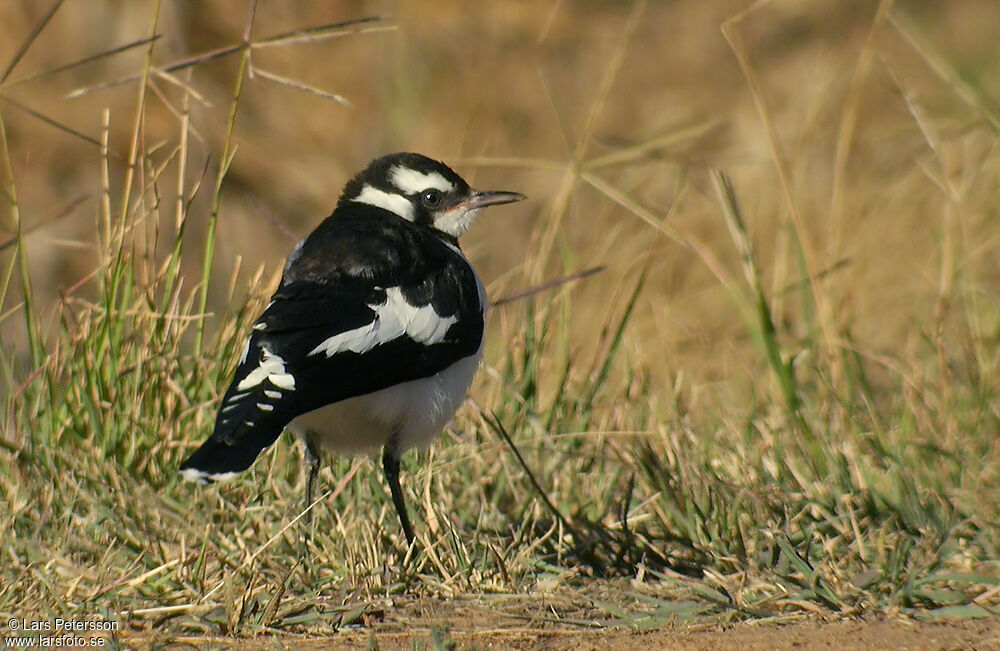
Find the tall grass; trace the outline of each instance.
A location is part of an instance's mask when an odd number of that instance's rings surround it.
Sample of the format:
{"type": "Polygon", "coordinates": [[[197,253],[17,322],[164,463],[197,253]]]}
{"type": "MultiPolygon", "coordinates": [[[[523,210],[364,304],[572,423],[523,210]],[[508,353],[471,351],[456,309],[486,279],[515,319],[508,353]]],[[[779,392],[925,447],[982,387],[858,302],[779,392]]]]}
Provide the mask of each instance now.
{"type": "MultiPolygon", "coordinates": [[[[294,443],[285,435],[244,476],[228,484],[199,489],[179,482],[176,465],[207,434],[242,341],[275,281],[275,269],[219,269],[214,240],[227,174],[236,159],[242,83],[252,69],[252,31],[231,54],[240,56],[207,215],[191,208],[206,186],[189,166],[192,91],[185,90],[174,134],[148,136],[144,121],[158,28],[154,19],[134,110],[127,166],[116,172],[105,123],[102,154],[90,162],[103,172],[94,238],[99,264],[83,284],[63,292],[51,331],[41,325],[32,284],[31,251],[24,239],[15,164],[0,112],[4,196],[15,235],[3,281],[4,318],[23,318],[26,351],[3,350],[5,435],[0,453],[0,513],[7,531],[0,574],[2,615],[104,617],[165,636],[317,631],[394,619],[384,600],[483,598],[497,594],[534,604],[534,591],[559,593],[585,613],[572,624],[654,626],[694,617],[746,618],[809,611],[838,615],[902,613],[924,616],[985,616],[995,612],[1000,594],[996,447],[1000,306],[986,276],[956,261],[996,253],[996,238],[981,246],[943,239],[942,293],[935,318],[919,325],[920,344],[910,357],[875,356],[856,344],[849,319],[837,319],[805,227],[796,232],[781,290],[769,290],[763,269],[780,267],[756,244],[752,217],[742,209],[740,178],[715,171],[698,179],[715,186],[715,220],[730,238],[712,247],[669,218],[675,207],[647,207],[610,179],[624,159],[641,165],[658,143],[644,143],[613,157],[586,155],[628,42],[644,11],[639,4],[629,19],[545,220],[537,226],[525,277],[540,281],[556,264],[571,200],[587,187],[655,235],[646,258],[614,279],[618,289],[586,347],[574,342],[575,315],[589,296],[580,283],[501,305],[491,312],[498,346],[477,379],[470,402],[435,447],[404,459],[404,489],[417,517],[418,547],[406,552],[377,464],[370,459],[330,459],[320,475],[324,489],[304,543],[299,500],[304,479],[294,443]],[[665,237],[711,270],[757,351],[744,401],[693,400],[681,371],[667,387],[651,383],[641,347],[629,333],[637,312],[656,290],[650,273],[665,237]],[[223,309],[210,315],[209,283],[226,286],[223,309]],[[184,236],[193,219],[208,222],[204,243],[184,236]],[[196,276],[182,272],[190,260],[201,261],[196,276]]],[[[772,191],[790,197],[787,178],[772,191]]],[[[982,170],[995,170],[995,146],[982,170]]],[[[560,264],[573,271],[571,253],[560,264]]]]}

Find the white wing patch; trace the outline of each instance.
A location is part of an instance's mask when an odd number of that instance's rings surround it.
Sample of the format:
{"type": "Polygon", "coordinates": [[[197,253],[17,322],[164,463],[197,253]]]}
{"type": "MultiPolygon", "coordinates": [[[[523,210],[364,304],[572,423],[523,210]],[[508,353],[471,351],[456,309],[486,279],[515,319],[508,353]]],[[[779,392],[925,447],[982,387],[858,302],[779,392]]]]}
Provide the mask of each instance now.
{"type": "MultiPolygon", "coordinates": [[[[295,390],[295,379],[291,374],[286,372],[284,360],[279,356],[272,353],[266,348],[262,348],[262,358],[257,368],[250,372],[237,386],[237,391],[245,391],[257,386],[267,380],[280,389],[295,390]]],[[[238,397],[234,395],[230,400],[234,400],[238,397]]]]}
{"type": "Polygon", "coordinates": [[[390,171],[389,176],[390,182],[406,194],[416,194],[424,190],[433,188],[445,192],[454,191],[454,185],[438,172],[425,173],[399,165],[394,165],[390,171]]]}
{"type": "MultiPolygon", "coordinates": [[[[249,352],[250,344],[250,339],[248,338],[242,350],[239,362],[241,365],[245,362],[249,352]]],[[[254,326],[255,330],[258,326],[254,326]]]]}
{"type": "Polygon", "coordinates": [[[438,343],[443,340],[451,326],[458,321],[457,315],[443,317],[435,311],[432,305],[415,306],[406,301],[399,286],[386,289],[386,301],[381,304],[369,304],[376,313],[372,322],[360,327],[333,335],[322,342],[309,353],[310,356],[323,353],[329,358],[338,353],[349,351],[357,353],[364,353],[379,345],[393,340],[405,335],[418,342],[427,345],[438,343]]]}
{"type": "Polygon", "coordinates": [[[408,221],[413,221],[414,217],[414,212],[413,207],[409,199],[402,195],[389,193],[366,184],[358,195],[351,201],[364,203],[385,209],[408,221]]]}

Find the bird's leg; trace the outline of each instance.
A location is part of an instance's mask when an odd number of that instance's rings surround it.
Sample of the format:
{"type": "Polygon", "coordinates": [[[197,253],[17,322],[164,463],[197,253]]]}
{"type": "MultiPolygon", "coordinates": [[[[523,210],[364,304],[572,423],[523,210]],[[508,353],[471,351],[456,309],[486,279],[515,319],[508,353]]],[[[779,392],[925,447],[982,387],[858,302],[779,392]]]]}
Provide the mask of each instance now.
{"type": "Polygon", "coordinates": [[[311,526],[312,518],[313,489],[319,469],[320,461],[320,457],[318,449],[311,435],[308,433],[301,437],[303,448],[304,461],[309,465],[305,490],[304,503],[305,522],[307,527],[311,526]]]}
{"type": "Polygon", "coordinates": [[[314,570],[308,547],[312,534],[312,513],[313,487],[319,470],[320,458],[319,451],[313,438],[311,432],[300,433],[300,441],[302,446],[304,463],[308,466],[303,507],[305,526],[301,531],[300,544],[300,557],[299,562],[304,562],[306,572],[308,577],[312,578],[314,570]]]}
{"type": "Polygon", "coordinates": [[[394,435],[385,446],[382,460],[384,473],[391,492],[392,499],[409,546],[413,544],[414,536],[407,512],[399,481],[400,454],[398,448],[398,436],[394,435]]]}

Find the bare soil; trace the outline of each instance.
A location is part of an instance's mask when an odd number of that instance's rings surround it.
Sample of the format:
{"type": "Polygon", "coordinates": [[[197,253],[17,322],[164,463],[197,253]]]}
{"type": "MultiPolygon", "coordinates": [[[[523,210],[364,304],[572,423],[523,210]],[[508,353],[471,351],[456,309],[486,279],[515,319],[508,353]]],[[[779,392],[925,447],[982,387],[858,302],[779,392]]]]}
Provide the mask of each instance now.
{"type": "MultiPolygon", "coordinates": [[[[728,625],[687,624],[650,630],[614,628],[599,630],[557,628],[501,627],[506,621],[497,621],[495,628],[478,619],[475,627],[465,628],[456,625],[438,638],[452,641],[458,649],[481,648],[517,649],[572,649],[576,651],[616,651],[630,649],[675,649],[695,651],[760,651],[776,649],[884,649],[955,650],[1000,649],[1000,619],[923,622],[905,619],[871,621],[855,620],[831,622],[804,620],[780,624],[772,622],[745,622],[728,625]]],[[[417,622],[411,629],[394,631],[362,630],[340,631],[327,636],[261,636],[250,639],[218,638],[176,638],[168,647],[263,649],[287,648],[304,649],[340,649],[371,648],[388,649],[435,648],[428,622],[417,622]]],[[[129,645],[144,646],[153,639],[127,639],[129,645]]]]}

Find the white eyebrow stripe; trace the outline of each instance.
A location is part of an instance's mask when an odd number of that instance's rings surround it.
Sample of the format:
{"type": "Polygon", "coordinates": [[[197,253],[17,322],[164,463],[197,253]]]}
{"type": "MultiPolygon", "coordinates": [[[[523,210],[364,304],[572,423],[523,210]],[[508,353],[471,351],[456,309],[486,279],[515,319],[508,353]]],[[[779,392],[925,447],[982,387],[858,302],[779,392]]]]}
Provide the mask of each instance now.
{"type": "Polygon", "coordinates": [[[363,188],[361,193],[351,201],[364,203],[382,208],[391,212],[408,221],[414,221],[413,207],[409,199],[401,195],[389,193],[366,184],[363,188]]]}
{"type": "Polygon", "coordinates": [[[446,193],[455,189],[453,184],[438,172],[425,173],[399,165],[394,165],[390,171],[390,181],[398,188],[407,194],[415,194],[427,189],[436,189],[446,193]]]}

